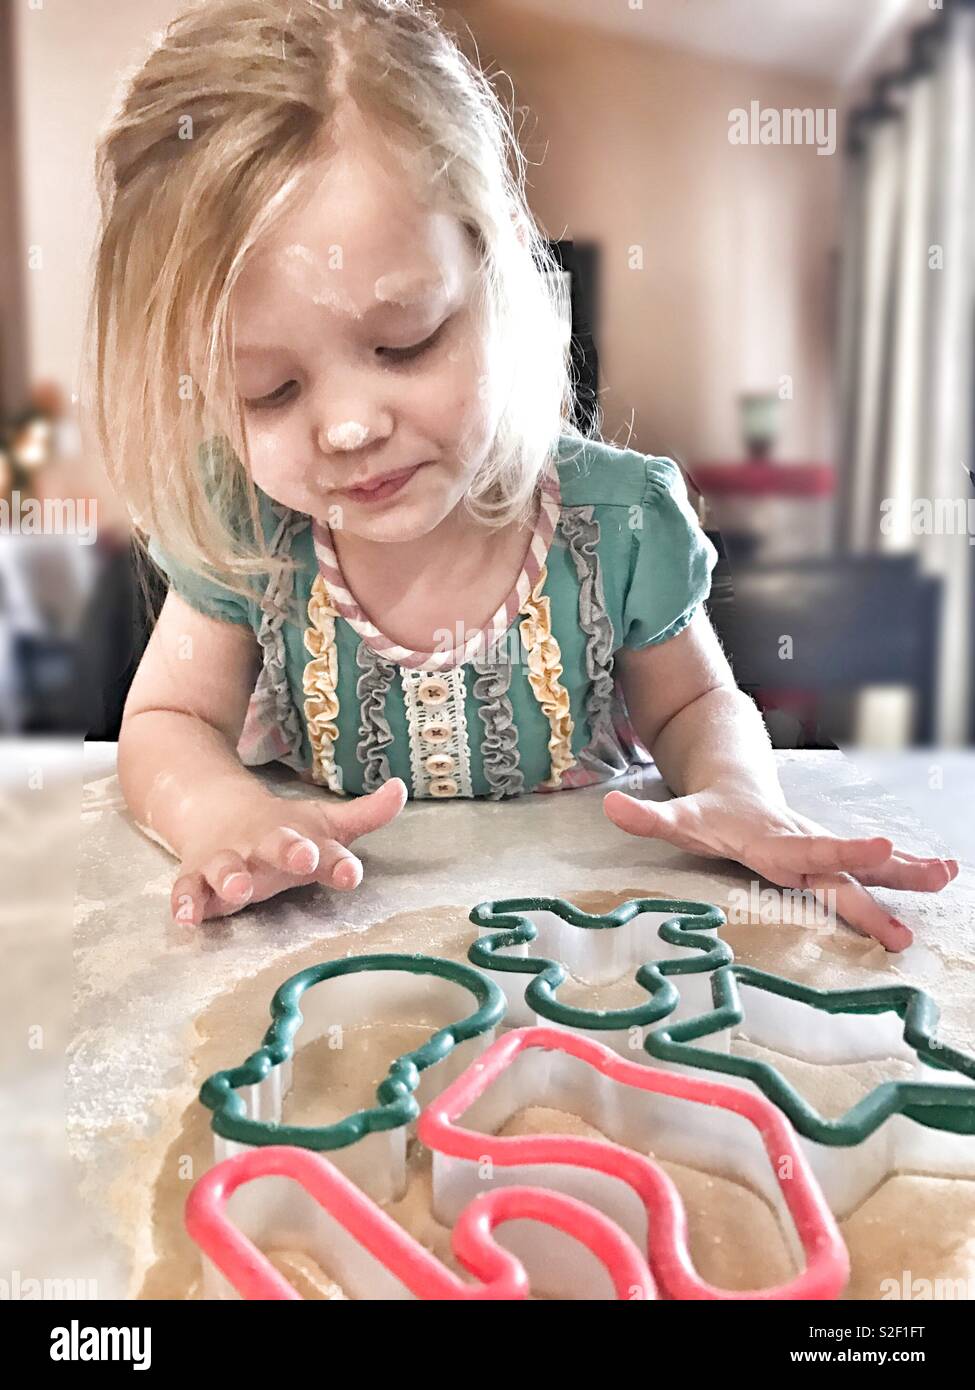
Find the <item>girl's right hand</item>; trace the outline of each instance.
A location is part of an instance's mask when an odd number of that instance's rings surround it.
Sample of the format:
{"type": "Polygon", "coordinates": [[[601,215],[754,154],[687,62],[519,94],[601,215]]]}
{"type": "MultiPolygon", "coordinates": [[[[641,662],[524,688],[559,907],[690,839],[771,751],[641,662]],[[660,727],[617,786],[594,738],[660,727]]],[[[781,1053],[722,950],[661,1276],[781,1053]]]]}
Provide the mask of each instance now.
{"type": "Polygon", "coordinates": [[[242,809],[230,806],[194,845],[192,858],[184,859],[171,896],[173,918],[181,924],[199,925],[203,920],[231,914],[252,903],[263,901],[286,889],[317,882],[342,890],[355,889],[362,880],[362,863],[343,847],[358,837],[382,827],[398,815],[407,800],[407,788],[401,779],[393,778],[373,793],[341,803],[312,799],[286,799],[262,794],[242,809]]]}

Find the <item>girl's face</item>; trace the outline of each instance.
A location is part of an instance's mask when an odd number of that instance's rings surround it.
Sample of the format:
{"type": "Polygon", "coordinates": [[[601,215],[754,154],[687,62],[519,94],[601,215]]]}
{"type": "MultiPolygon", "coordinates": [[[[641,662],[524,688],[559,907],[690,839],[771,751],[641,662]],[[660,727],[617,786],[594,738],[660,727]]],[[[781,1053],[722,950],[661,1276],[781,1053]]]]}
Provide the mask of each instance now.
{"type": "Polygon", "coordinates": [[[407,176],[373,143],[359,139],[330,163],[324,174],[310,169],[311,196],[263,241],[234,289],[235,372],[254,482],[274,500],[353,535],[376,541],[409,541],[429,533],[459,504],[488,452],[497,420],[485,382],[484,341],[473,310],[477,257],[469,235],[457,219],[417,201],[407,176]],[[372,497],[347,489],[398,474],[372,497]]]}

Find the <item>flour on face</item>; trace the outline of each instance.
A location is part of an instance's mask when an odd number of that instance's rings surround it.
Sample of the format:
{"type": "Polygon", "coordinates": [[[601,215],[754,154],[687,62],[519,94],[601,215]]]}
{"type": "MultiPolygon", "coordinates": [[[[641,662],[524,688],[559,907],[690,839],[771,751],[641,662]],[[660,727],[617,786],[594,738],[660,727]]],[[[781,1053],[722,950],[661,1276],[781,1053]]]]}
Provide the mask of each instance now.
{"type": "Polygon", "coordinates": [[[332,448],[347,450],[359,448],[363,445],[368,437],[369,431],[367,427],[356,421],[348,421],[341,424],[329,427],[327,434],[328,443],[332,448]]]}

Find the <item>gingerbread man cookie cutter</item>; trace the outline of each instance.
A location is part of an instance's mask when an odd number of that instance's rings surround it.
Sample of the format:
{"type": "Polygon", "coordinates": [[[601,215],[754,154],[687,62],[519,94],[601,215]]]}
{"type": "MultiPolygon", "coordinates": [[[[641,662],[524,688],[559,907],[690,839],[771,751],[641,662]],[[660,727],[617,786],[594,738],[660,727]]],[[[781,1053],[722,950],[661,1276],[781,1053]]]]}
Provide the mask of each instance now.
{"type": "Polygon", "coordinates": [[[432,1086],[443,1085],[491,1041],[504,1013],[505,998],[496,984],[466,964],[417,954],[378,954],[344,958],[310,967],[287,979],[274,994],[270,1008],[272,1022],[258,1049],[238,1065],[212,1074],[201,1087],[200,1100],[211,1111],[216,1163],[248,1146],[291,1145],[334,1154],[336,1164],[379,1201],[394,1200],[406,1184],[406,1147],[408,1132],[432,1086]],[[312,1126],[283,1123],[284,1102],[292,1087],[295,1040],[300,1029],[306,1043],[327,1036],[342,1046],[344,1031],[370,1018],[381,1021],[422,1019],[433,1015],[452,1020],[434,1028],[422,1045],[395,1059],[376,1089],[375,1103],[329,1123],[312,1126]]]}

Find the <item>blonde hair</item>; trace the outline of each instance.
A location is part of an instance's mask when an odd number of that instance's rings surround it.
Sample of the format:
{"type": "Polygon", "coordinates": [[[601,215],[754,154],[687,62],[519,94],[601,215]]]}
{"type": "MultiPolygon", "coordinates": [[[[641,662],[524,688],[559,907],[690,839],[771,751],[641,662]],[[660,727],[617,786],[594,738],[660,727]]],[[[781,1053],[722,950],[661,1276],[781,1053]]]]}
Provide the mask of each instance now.
{"type": "Polygon", "coordinates": [[[145,61],[126,80],[119,108],[98,143],[95,168],[102,217],[93,257],[82,402],[108,470],[141,530],[153,536],[168,555],[240,592],[252,592],[245,577],[274,568],[260,528],[257,492],[249,476],[243,415],[234,389],[230,300],[234,286],[261,236],[302,198],[302,175],[321,152],[339,115],[350,107],[390,142],[419,154],[434,189],[475,238],[479,254],[478,311],[489,332],[491,370],[504,373],[506,391],[491,449],[465,500],[473,515],[490,528],[528,517],[537,482],[561,433],[583,437],[572,423],[573,382],[565,322],[569,309],[558,265],[526,206],[524,159],[509,117],[487,77],[441,28],[439,14],[418,0],[210,0],[173,20],[145,61]]]}

